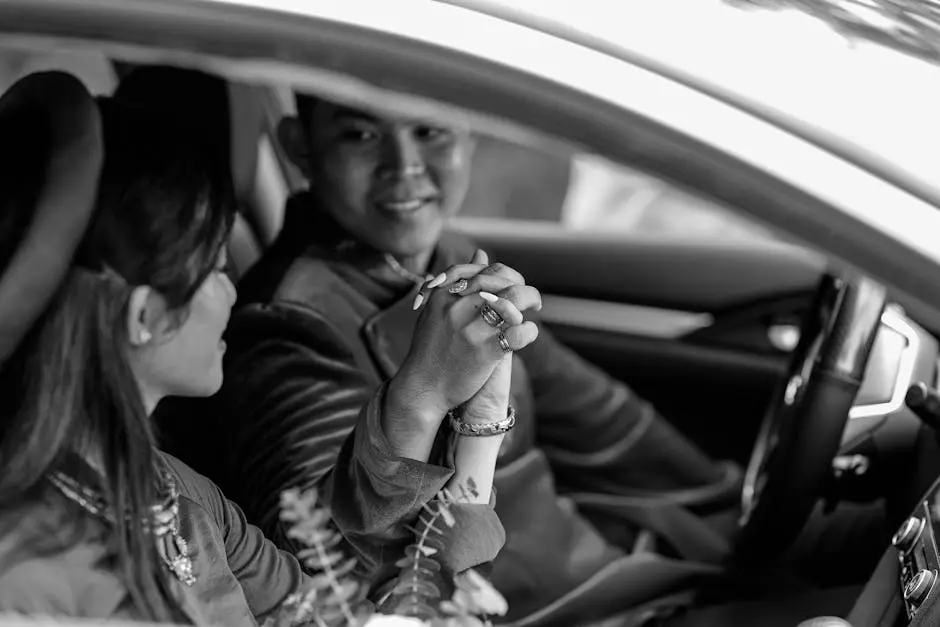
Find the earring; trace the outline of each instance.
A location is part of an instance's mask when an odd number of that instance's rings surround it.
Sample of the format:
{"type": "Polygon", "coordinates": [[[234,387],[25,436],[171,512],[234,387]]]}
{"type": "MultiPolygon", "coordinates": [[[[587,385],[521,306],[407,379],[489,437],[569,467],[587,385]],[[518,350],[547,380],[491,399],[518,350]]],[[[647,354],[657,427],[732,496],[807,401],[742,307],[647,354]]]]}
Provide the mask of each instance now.
{"type": "Polygon", "coordinates": [[[143,344],[149,343],[152,338],[151,332],[147,329],[141,329],[139,336],[139,341],[143,344]]]}

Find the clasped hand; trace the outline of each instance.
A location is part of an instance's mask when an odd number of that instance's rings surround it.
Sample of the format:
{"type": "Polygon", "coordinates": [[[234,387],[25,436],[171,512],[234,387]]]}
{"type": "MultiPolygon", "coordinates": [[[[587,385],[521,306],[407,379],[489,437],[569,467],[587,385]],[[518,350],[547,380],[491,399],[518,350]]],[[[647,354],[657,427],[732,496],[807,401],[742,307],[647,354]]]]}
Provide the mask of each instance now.
{"type": "Polygon", "coordinates": [[[536,288],[526,285],[522,274],[502,264],[490,264],[484,251],[477,251],[468,263],[453,266],[424,285],[414,301],[419,317],[409,353],[389,387],[390,405],[395,408],[395,421],[411,421],[410,428],[398,423],[393,430],[400,434],[418,430],[436,432],[447,411],[460,407],[463,421],[490,422],[505,418],[510,393],[512,352],[530,345],[538,336],[538,326],[524,318],[523,312],[541,309],[541,296],[536,288]],[[486,319],[482,312],[487,307],[499,317],[486,319]]]}

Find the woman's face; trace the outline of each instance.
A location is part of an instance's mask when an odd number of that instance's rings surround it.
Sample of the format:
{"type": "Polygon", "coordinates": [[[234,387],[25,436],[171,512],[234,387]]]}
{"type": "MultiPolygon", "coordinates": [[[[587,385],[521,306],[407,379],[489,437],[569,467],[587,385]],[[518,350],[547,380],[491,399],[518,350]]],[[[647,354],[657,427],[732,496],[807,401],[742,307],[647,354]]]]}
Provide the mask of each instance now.
{"type": "Polygon", "coordinates": [[[457,212],[464,199],[469,184],[472,143],[467,129],[447,127],[434,122],[391,116],[383,117],[323,102],[304,123],[310,133],[309,142],[312,149],[310,168],[314,178],[314,186],[336,220],[354,235],[381,251],[404,257],[418,255],[433,248],[447,218],[457,212]]]}
{"type": "Polygon", "coordinates": [[[180,322],[155,322],[150,325],[156,329],[135,350],[134,366],[149,410],[164,396],[204,397],[213,395],[221,386],[223,378],[222,363],[225,347],[222,336],[227,326],[231,311],[236,299],[235,287],[224,271],[226,261],[224,247],[216,266],[196,292],[180,322]]]}

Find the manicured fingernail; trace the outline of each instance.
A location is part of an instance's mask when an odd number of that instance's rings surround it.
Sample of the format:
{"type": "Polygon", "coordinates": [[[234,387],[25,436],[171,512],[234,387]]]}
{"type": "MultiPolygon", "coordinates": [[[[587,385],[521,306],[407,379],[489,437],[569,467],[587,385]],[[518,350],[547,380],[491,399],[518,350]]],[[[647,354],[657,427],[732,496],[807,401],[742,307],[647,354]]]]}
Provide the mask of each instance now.
{"type": "Polygon", "coordinates": [[[431,289],[435,288],[441,285],[447,279],[446,273],[441,273],[432,279],[426,286],[426,288],[431,289]]]}
{"type": "Polygon", "coordinates": [[[479,294],[481,298],[491,303],[498,301],[498,297],[492,293],[486,292],[481,291],[479,294]]]}
{"type": "Polygon", "coordinates": [[[423,293],[418,293],[415,298],[413,304],[413,311],[418,309],[421,305],[423,303],[424,299],[425,298],[423,293]]]}

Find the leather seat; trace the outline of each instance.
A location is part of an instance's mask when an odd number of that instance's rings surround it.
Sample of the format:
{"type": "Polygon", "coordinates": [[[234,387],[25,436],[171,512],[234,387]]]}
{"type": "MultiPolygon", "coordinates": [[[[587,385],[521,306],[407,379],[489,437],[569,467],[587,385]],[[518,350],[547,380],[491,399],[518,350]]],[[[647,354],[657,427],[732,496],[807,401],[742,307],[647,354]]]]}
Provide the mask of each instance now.
{"type": "Polygon", "coordinates": [[[252,90],[246,86],[235,84],[229,84],[229,98],[231,149],[230,160],[238,211],[228,243],[228,251],[234,279],[240,278],[257,262],[264,250],[261,239],[252,219],[254,191],[258,160],[258,148],[262,130],[262,117],[252,90]]]}
{"type": "Polygon", "coordinates": [[[61,72],[41,72],[19,79],[0,99],[0,366],[12,354],[23,337],[43,312],[71,266],[71,260],[92,215],[103,152],[97,107],[84,86],[74,76],[61,72]]]}
{"type": "Polygon", "coordinates": [[[122,79],[115,93],[117,99],[143,106],[156,106],[167,112],[177,114],[194,128],[210,133],[212,143],[218,150],[219,158],[228,159],[238,211],[228,243],[231,277],[236,281],[258,260],[264,249],[253,219],[253,202],[262,116],[251,87],[226,82],[222,78],[199,71],[166,66],[133,66],[121,63],[117,68],[122,79]]]}

